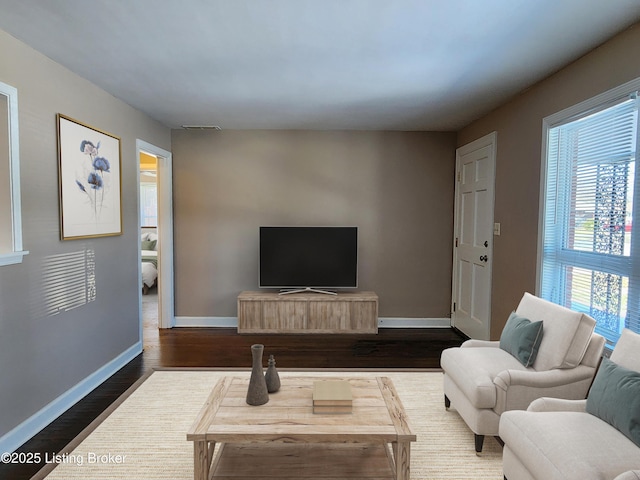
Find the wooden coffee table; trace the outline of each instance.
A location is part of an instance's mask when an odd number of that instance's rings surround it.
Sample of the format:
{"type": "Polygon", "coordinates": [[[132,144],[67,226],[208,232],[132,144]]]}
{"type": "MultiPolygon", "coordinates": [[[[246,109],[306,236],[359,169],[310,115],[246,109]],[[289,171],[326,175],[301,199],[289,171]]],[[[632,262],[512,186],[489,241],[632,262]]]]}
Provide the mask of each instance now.
{"type": "Polygon", "coordinates": [[[406,414],[391,380],[386,377],[373,378],[281,376],[282,388],[276,393],[271,395],[268,403],[261,406],[249,406],[245,402],[249,379],[229,376],[221,379],[214,388],[187,435],[187,441],[194,441],[194,479],[206,480],[210,478],[257,479],[291,478],[354,479],[368,478],[410,480],[410,444],[417,439],[411,431],[406,414]],[[312,406],[313,381],[329,379],[347,380],[352,385],[353,407],[351,414],[314,414],[312,406]]]}

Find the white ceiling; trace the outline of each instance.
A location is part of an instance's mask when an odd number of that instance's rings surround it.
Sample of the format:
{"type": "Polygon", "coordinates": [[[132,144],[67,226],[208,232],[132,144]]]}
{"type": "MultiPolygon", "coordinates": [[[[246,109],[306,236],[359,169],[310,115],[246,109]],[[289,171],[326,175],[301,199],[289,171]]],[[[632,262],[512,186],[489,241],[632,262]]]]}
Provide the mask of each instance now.
{"type": "Polygon", "coordinates": [[[185,124],[219,125],[224,129],[291,129],[456,130],[496,107],[510,97],[581,56],[640,19],[640,0],[0,0],[0,28],[169,127],[177,128],[185,124]]]}

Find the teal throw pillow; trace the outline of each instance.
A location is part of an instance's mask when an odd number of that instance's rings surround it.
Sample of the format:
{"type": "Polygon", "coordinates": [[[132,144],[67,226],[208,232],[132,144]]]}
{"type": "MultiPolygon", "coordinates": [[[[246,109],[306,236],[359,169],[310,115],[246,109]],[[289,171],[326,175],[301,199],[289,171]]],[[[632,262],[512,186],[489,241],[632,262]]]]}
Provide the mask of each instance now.
{"type": "Polygon", "coordinates": [[[500,348],[508,352],[517,359],[526,367],[530,367],[534,362],[538,352],[543,333],[543,321],[533,322],[512,312],[502,332],[500,339],[500,348]]]}
{"type": "Polygon", "coordinates": [[[640,447],[640,373],[621,366],[604,357],[597,373],[587,398],[586,410],[614,427],[640,447]]]}
{"type": "Polygon", "coordinates": [[[144,250],[155,250],[156,244],[157,244],[157,240],[143,240],[141,243],[141,249],[144,250]]]}

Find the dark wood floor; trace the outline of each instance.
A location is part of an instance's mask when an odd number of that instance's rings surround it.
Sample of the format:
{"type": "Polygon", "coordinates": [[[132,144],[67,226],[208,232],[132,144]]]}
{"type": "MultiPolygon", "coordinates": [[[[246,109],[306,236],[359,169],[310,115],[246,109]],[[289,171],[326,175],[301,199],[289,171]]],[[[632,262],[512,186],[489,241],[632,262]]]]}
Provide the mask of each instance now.
{"type": "MultiPolygon", "coordinates": [[[[235,329],[207,328],[180,328],[180,329],[145,331],[145,351],[138,356],[24,445],[17,451],[52,455],[64,447],[150,369],[168,367],[250,367],[251,359],[250,346],[255,343],[265,344],[265,357],[271,354],[275,356],[278,368],[438,368],[441,351],[451,346],[457,346],[466,339],[463,335],[452,329],[380,329],[379,334],[311,335],[238,335],[235,329]]],[[[30,478],[43,466],[38,464],[14,465],[0,464],[0,479],[20,480],[30,478]]]]}

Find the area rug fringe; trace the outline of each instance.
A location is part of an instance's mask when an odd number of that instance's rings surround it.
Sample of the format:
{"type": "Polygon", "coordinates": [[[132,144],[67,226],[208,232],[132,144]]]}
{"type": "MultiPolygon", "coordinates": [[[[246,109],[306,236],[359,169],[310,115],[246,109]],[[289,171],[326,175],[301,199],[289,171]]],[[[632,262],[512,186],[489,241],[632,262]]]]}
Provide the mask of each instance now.
{"type": "MultiPolygon", "coordinates": [[[[118,480],[193,480],[193,444],[186,440],[186,433],[217,380],[223,375],[249,376],[249,371],[165,370],[154,372],[128,393],[123,402],[94,424],[86,437],[75,442],[62,452],[49,452],[50,461],[57,460],[62,463],[48,465],[34,479],[45,478],[49,480],[101,479],[118,480]]],[[[387,376],[391,378],[407,412],[412,429],[417,435],[417,442],[411,446],[411,476],[412,480],[441,479],[485,479],[502,480],[502,447],[493,439],[486,439],[482,455],[475,455],[473,435],[454,409],[445,410],[443,401],[442,374],[438,372],[395,372],[357,371],[356,376],[387,376]]],[[[304,372],[316,376],[330,376],[345,375],[334,371],[304,372]]],[[[281,379],[284,385],[288,375],[298,376],[304,373],[280,371],[281,379]]]]}

